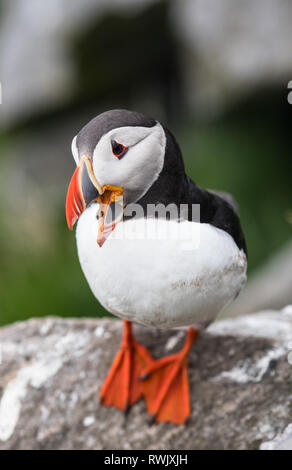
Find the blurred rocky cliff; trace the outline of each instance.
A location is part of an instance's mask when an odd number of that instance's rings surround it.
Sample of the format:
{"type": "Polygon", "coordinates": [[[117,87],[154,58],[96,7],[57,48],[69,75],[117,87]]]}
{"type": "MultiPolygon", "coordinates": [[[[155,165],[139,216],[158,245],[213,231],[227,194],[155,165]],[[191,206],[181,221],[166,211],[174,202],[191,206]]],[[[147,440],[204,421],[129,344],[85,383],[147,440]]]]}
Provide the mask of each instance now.
{"type": "MultiPolygon", "coordinates": [[[[24,0],[14,1],[2,0],[1,4],[0,57],[1,81],[3,85],[3,97],[1,126],[6,126],[30,116],[65,106],[74,99],[76,91],[85,94],[91,103],[106,92],[119,89],[121,101],[131,101],[134,106],[139,106],[141,99],[149,100],[148,107],[152,114],[157,105],[151,86],[151,76],[156,72],[155,82],[165,84],[171,78],[175,96],[179,82],[179,68],[183,79],[185,98],[189,111],[201,114],[219,112],[253,91],[274,85],[283,87],[291,79],[292,61],[291,50],[292,32],[291,28],[292,4],[287,0],[245,0],[237,4],[229,0],[178,0],[168,1],[146,0],[104,0],[97,2],[93,0],[71,0],[69,8],[67,0],[53,0],[43,5],[35,0],[24,0]],[[80,91],[80,78],[88,87],[80,91]],[[146,89],[140,89],[141,82],[146,89]]],[[[158,103],[162,106],[161,89],[157,86],[158,103]]]]}

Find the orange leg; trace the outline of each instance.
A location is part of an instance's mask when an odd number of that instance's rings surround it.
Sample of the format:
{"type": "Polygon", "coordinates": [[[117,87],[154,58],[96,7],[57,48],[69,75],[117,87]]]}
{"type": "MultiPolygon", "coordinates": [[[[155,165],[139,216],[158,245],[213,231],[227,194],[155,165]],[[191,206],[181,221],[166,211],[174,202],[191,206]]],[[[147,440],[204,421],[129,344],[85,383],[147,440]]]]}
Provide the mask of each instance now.
{"type": "Polygon", "coordinates": [[[138,380],[145,368],[153,362],[153,358],[145,347],[137,342],[132,333],[132,324],[128,321],[124,321],[124,329],[122,341],[120,349],[116,356],[106,379],[100,391],[101,403],[106,406],[114,406],[122,410],[127,411],[129,407],[139,400],[142,395],[142,385],[140,380],[138,380]]]}
{"type": "Polygon", "coordinates": [[[188,330],[186,340],[182,349],[179,353],[157,360],[153,360],[151,364],[144,369],[141,381],[143,388],[143,392],[146,402],[148,411],[152,416],[151,421],[164,422],[171,422],[177,424],[184,424],[190,415],[190,404],[189,385],[187,367],[189,352],[193,343],[199,334],[199,331],[191,327],[188,330]]]}

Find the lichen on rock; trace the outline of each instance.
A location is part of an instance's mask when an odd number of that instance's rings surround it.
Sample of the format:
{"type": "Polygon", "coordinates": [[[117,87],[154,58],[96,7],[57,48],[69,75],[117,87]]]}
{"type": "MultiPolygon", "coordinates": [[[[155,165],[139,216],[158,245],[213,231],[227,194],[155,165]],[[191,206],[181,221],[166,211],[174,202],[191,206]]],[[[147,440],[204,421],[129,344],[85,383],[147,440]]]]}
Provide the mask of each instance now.
{"type": "MultiPolygon", "coordinates": [[[[192,415],[187,426],[176,426],[169,423],[160,423],[149,426],[144,401],[137,403],[126,416],[121,412],[112,408],[102,407],[99,402],[98,393],[118,347],[122,331],[121,321],[108,319],[63,319],[59,318],[33,319],[0,329],[0,340],[2,355],[0,367],[0,449],[242,449],[275,448],[282,433],[290,443],[285,431],[291,422],[292,398],[291,364],[287,361],[292,338],[292,317],[283,312],[266,312],[218,322],[212,325],[207,332],[202,333],[192,349],[189,361],[192,415]]],[[[134,325],[136,338],[147,347],[156,358],[178,351],[184,340],[184,332],[176,329],[166,331],[134,325]]]]}

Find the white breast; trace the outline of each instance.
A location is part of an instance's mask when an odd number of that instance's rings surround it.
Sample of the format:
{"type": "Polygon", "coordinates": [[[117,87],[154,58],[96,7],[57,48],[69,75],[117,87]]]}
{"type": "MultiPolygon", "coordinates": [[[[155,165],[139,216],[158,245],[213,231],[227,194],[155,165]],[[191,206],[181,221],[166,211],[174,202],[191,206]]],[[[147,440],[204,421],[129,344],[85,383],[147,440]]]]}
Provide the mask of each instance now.
{"type": "Polygon", "coordinates": [[[238,293],[246,280],[246,258],[244,252],[239,249],[229,234],[210,225],[184,221],[180,223],[162,220],[146,219],[130,220],[126,222],[120,222],[101,248],[97,244],[98,223],[96,217],[98,205],[96,204],[87,209],[80,218],[76,231],[79,259],[85,276],[95,296],[108,311],[122,318],[144,324],[165,328],[195,324],[201,324],[212,320],[238,293]]]}

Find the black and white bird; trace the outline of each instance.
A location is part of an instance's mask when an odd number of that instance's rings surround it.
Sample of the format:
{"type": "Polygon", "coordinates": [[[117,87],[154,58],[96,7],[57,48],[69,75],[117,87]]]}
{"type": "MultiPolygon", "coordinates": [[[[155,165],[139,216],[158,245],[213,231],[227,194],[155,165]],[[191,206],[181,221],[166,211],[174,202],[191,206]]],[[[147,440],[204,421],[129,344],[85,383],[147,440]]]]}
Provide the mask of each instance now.
{"type": "Polygon", "coordinates": [[[202,189],[186,175],[180,148],[171,132],[157,121],[136,112],[125,110],[111,110],[97,116],[84,126],[72,142],[72,151],[77,167],[69,185],[66,204],[66,215],[69,228],[79,219],[76,234],[79,259],[84,274],[94,295],[108,311],[124,320],[124,332],[121,347],[100,392],[102,403],[125,410],[143,396],[153,420],[183,424],[190,415],[190,405],[187,366],[188,353],[201,328],[207,326],[225,306],[236,297],[246,281],[247,255],[245,240],[232,200],[229,196],[202,189]],[[156,360],[133,336],[132,322],[162,328],[189,326],[184,347],[179,353],[156,360]],[[193,217],[193,207],[200,207],[200,220],[193,217]],[[158,211],[165,207],[164,214],[173,211],[171,216],[163,217],[158,211]]]}

